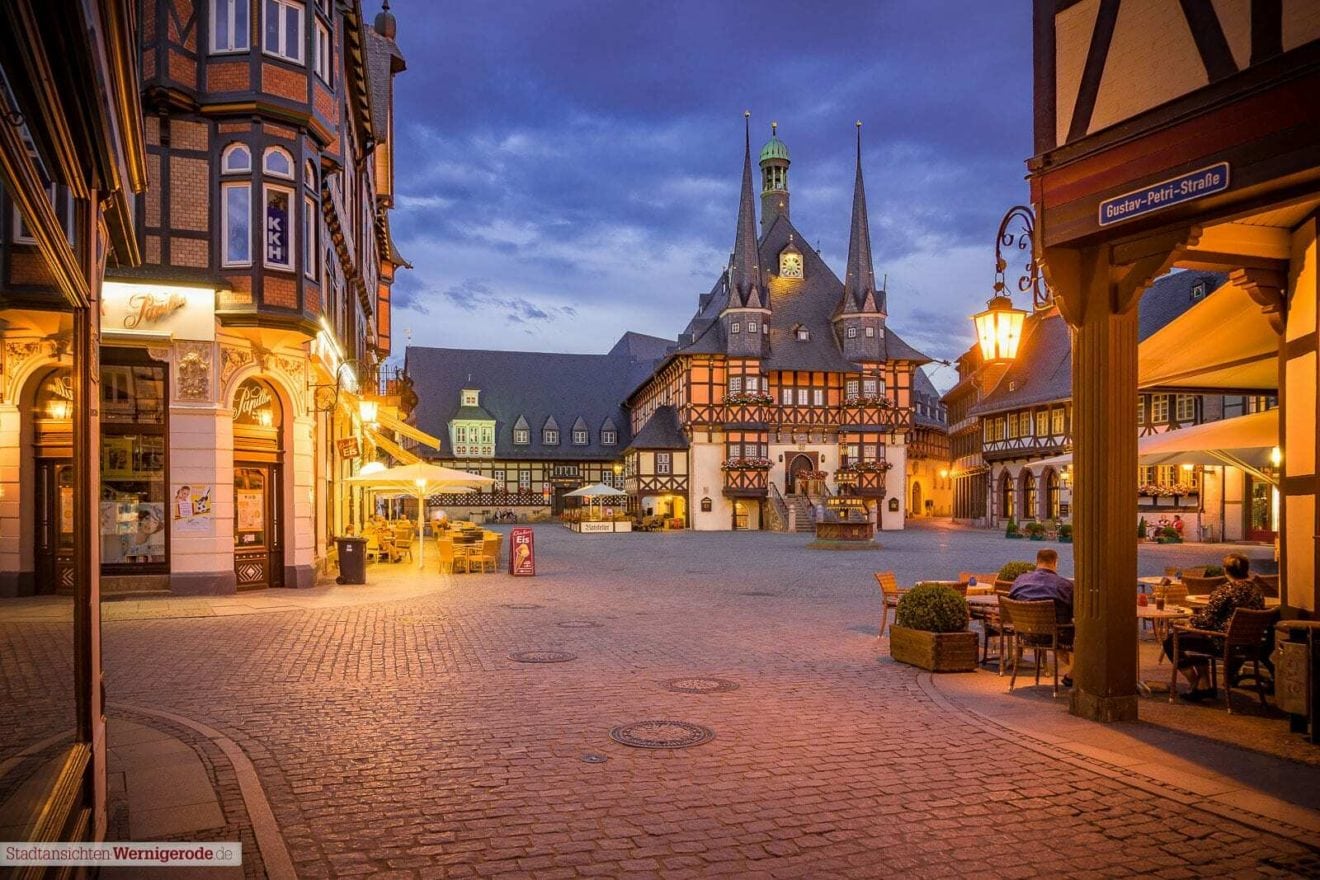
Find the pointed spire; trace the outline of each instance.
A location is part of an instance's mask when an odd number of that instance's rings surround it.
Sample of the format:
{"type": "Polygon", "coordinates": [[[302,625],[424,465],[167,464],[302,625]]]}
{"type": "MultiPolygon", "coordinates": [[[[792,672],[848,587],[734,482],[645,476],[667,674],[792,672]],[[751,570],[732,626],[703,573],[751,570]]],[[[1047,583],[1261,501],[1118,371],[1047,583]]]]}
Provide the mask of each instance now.
{"type": "Polygon", "coordinates": [[[876,291],[861,160],[861,121],[856,124],[857,139],[856,172],[848,255],[845,274],[843,311],[886,312],[885,295],[876,291]]]}
{"type": "Polygon", "coordinates": [[[750,153],[750,112],[746,111],[745,115],[745,152],[736,236],[729,274],[730,288],[729,307],[741,307],[760,308],[765,306],[762,294],[763,289],[758,259],[755,208],[753,192],[750,153]]]}

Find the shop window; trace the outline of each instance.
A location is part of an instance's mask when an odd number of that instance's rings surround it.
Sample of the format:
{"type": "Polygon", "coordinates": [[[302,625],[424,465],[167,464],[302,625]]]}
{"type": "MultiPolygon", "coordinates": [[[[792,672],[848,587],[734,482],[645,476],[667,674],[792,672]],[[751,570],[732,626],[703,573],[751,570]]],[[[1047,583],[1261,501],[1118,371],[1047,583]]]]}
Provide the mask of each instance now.
{"type": "Polygon", "coordinates": [[[265,53],[302,65],[304,56],[303,43],[303,24],[304,8],[302,3],[285,0],[264,0],[264,36],[263,49],[265,53]]]}
{"type": "Polygon", "coordinates": [[[250,0],[212,0],[210,24],[210,49],[212,53],[241,52],[249,50],[250,18],[250,0]]]}
{"type": "MultiPolygon", "coordinates": [[[[167,411],[166,372],[165,365],[106,362],[101,368],[101,484],[99,507],[102,563],[109,571],[123,573],[148,570],[167,571],[167,493],[166,478],[167,444],[166,415],[167,411]]],[[[210,495],[205,490],[189,486],[191,504],[193,495],[210,495]]]]}

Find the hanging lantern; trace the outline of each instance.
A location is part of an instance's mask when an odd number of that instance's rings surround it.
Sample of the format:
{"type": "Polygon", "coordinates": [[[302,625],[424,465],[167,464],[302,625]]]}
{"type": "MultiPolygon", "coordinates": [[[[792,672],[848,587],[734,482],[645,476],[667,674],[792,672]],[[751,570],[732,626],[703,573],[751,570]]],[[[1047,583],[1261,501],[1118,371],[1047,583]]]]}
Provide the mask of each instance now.
{"type": "Polygon", "coordinates": [[[983,358],[986,362],[1012,361],[1016,356],[1021,339],[1023,325],[1027,312],[1014,308],[1010,297],[1000,295],[992,298],[987,304],[987,309],[973,316],[974,324],[983,358]]]}

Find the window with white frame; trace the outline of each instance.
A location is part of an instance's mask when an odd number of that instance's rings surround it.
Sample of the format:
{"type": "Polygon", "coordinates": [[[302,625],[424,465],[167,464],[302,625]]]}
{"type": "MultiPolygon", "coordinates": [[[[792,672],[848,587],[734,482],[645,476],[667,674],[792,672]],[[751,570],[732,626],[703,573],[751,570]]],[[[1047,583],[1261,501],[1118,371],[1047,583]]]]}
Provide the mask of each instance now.
{"type": "Polygon", "coordinates": [[[559,432],[557,429],[549,428],[545,428],[543,431],[543,445],[559,445],[559,432]]]}
{"type": "Polygon", "coordinates": [[[825,403],[825,390],[821,388],[812,388],[813,405],[818,406],[823,406],[825,403]]]}
{"type": "Polygon", "coordinates": [[[263,52],[297,64],[302,64],[304,59],[303,38],[304,5],[294,0],[264,0],[263,52]]]}
{"type": "Polygon", "coordinates": [[[1035,432],[1037,436],[1044,437],[1049,435],[1049,413],[1045,409],[1037,412],[1035,416],[1036,428],[1035,432]]]}
{"type": "Polygon", "coordinates": [[[760,376],[749,375],[749,376],[744,377],[744,388],[747,392],[752,393],[760,392],[760,376]]]}
{"type": "Polygon", "coordinates": [[[222,266],[247,266],[252,264],[252,229],[251,182],[222,182],[221,189],[221,221],[224,234],[222,245],[222,266]]]}
{"type": "Polygon", "coordinates": [[[875,328],[871,326],[867,326],[865,329],[865,336],[868,338],[875,338],[875,328]]]}
{"type": "Polygon", "coordinates": [[[240,52],[249,50],[250,21],[250,0],[212,0],[211,5],[210,30],[210,52],[215,53],[240,52]]]}
{"type": "Polygon", "coordinates": [[[1175,400],[1175,416],[1177,421],[1181,424],[1185,424],[1195,420],[1196,412],[1196,398],[1194,395],[1182,394],[1178,394],[1175,400]]]}
{"type": "Polygon", "coordinates": [[[502,469],[495,469],[492,475],[498,487],[503,488],[506,478],[506,472],[502,469]]]}
{"type": "Polygon", "coordinates": [[[331,83],[332,59],[330,30],[324,22],[317,21],[315,26],[313,67],[319,78],[329,86],[331,83]]]}
{"type": "Polygon", "coordinates": [[[742,445],[739,443],[730,443],[728,447],[728,458],[731,460],[735,460],[742,457],[742,445]]]}
{"type": "Polygon", "coordinates": [[[221,162],[221,174],[249,173],[252,171],[252,164],[251,151],[246,145],[239,143],[234,143],[227,146],[222,153],[221,162]]]}
{"type": "Polygon", "coordinates": [[[845,382],[845,397],[848,399],[854,399],[858,396],[860,384],[858,380],[854,379],[850,379],[845,382]]]}
{"type": "Polygon", "coordinates": [[[265,240],[264,265],[270,268],[291,270],[293,266],[294,245],[291,220],[293,192],[288,188],[265,184],[264,189],[264,234],[265,240]]]}
{"type": "Polygon", "coordinates": [[[874,378],[867,378],[863,380],[862,386],[864,396],[871,397],[876,395],[878,391],[878,381],[874,378]]]}
{"type": "Polygon", "coordinates": [[[526,428],[516,428],[513,433],[513,443],[516,445],[526,445],[530,443],[530,430],[526,428]]]}
{"type": "Polygon", "coordinates": [[[857,337],[857,327],[848,327],[846,331],[846,338],[852,339],[857,337]]]}
{"type": "Polygon", "coordinates": [[[753,333],[758,332],[758,323],[755,321],[748,321],[748,331],[746,332],[753,333]]]}
{"type": "Polygon", "coordinates": [[[315,200],[310,196],[305,196],[303,227],[304,273],[309,278],[315,280],[318,272],[317,261],[318,250],[316,245],[317,209],[315,200]]]}
{"type": "Polygon", "coordinates": [[[268,147],[263,156],[263,172],[268,175],[289,179],[293,179],[293,161],[291,155],[281,147],[268,147]]]}
{"type": "Polygon", "coordinates": [[[529,470],[520,470],[518,473],[517,481],[518,489],[524,491],[530,489],[531,483],[531,474],[529,470]]]}
{"type": "Polygon", "coordinates": [[[737,334],[741,332],[741,325],[737,322],[733,322],[730,326],[730,332],[733,334],[737,334]]]}
{"type": "Polygon", "coordinates": [[[1166,394],[1157,394],[1151,396],[1151,409],[1152,421],[1156,424],[1163,424],[1169,422],[1169,396],[1166,394]]]}
{"type": "Polygon", "coordinates": [[[584,446],[588,444],[588,431],[584,429],[575,429],[572,433],[572,441],[574,445],[584,446]]]}
{"type": "Polygon", "coordinates": [[[1145,395],[1139,395],[1137,411],[1137,420],[1139,426],[1144,425],[1146,421],[1146,412],[1147,408],[1145,395]]]}
{"type": "Polygon", "coordinates": [[[601,444],[609,446],[616,445],[617,441],[617,431],[609,429],[604,429],[601,433],[601,444]]]}
{"type": "Polygon", "coordinates": [[[728,380],[728,390],[730,394],[739,394],[743,389],[743,377],[739,376],[730,376],[728,380]]]}
{"type": "Polygon", "coordinates": [[[655,456],[656,474],[661,475],[669,475],[672,471],[672,453],[666,452],[657,452],[655,456]]]}
{"type": "Polygon", "coordinates": [[[1053,409],[1051,413],[1052,427],[1052,434],[1056,436],[1062,436],[1065,432],[1065,411],[1062,407],[1053,409]]]}
{"type": "Polygon", "coordinates": [[[809,341],[810,337],[810,331],[805,327],[799,326],[795,331],[795,336],[798,341],[809,341]]]}
{"type": "Polygon", "coordinates": [[[307,159],[304,164],[304,186],[313,191],[318,191],[318,176],[315,162],[311,159],[307,159]]]}
{"type": "Polygon", "coordinates": [[[800,406],[806,406],[809,402],[809,389],[805,388],[798,388],[796,391],[796,403],[800,406]]]}

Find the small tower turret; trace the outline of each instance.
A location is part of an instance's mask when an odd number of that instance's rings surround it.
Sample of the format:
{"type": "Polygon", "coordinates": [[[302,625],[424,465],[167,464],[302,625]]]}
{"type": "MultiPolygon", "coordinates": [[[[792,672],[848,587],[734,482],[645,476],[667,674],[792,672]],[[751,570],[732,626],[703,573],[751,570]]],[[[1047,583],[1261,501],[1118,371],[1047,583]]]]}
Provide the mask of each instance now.
{"type": "Polygon", "coordinates": [[[761,230],[763,234],[774,221],[775,217],[782,214],[787,220],[789,213],[788,169],[791,163],[787,146],[777,137],[777,123],[772,121],[772,137],[763,147],[760,153],[759,164],[762,174],[761,203],[761,230]]]}
{"type": "Polygon", "coordinates": [[[873,266],[861,161],[860,121],[858,121],[855,185],[848,253],[842,298],[833,320],[845,357],[855,362],[877,362],[883,360],[884,325],[886,314],[886,292],[876,287],[873,266]]]}
{"type": "Polygon", "coordinates": [[[749,111],[745,115],[745,150],[742,182],[734,249],[727,272],[727,300],[720,316],[728,355],[762,358],[768,346],[768,322],[771,316],[768,295],[759,265],[755,211],[750,160],[750,146],[749,111]]]}

